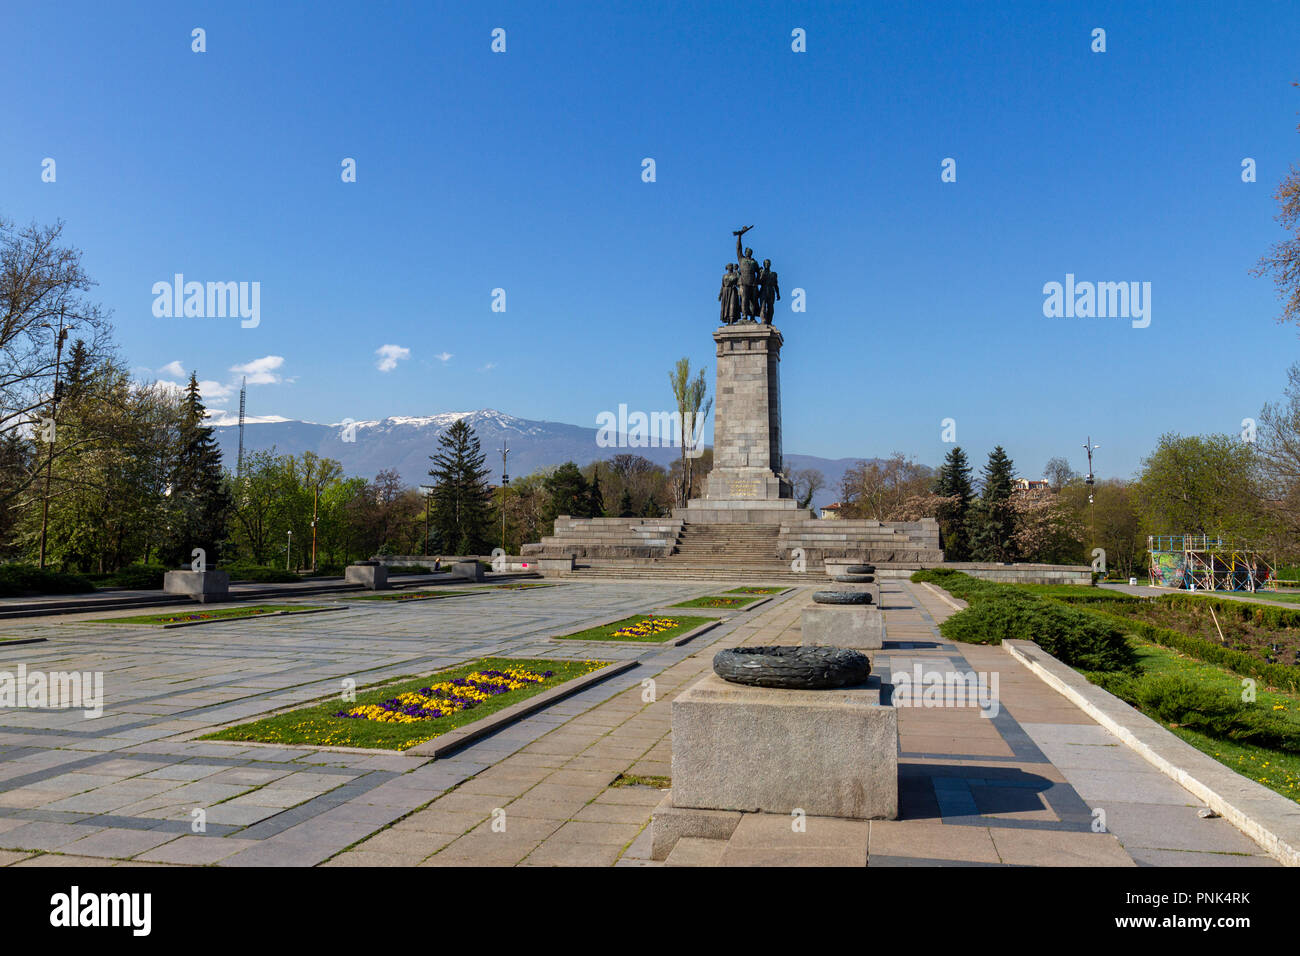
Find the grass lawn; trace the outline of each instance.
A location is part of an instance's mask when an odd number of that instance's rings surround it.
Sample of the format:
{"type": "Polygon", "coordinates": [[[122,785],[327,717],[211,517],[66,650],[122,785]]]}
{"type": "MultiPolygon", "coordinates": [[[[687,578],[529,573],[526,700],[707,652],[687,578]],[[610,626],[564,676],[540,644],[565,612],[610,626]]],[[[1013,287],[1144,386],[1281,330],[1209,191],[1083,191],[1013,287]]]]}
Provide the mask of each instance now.
{"type": "Polygon", "coordinates": [[[742,608],[756,601],[759,597],[750,597],[728,596],[709,596],[697,598],[671,605],[675,608],[706,608],[715,609],[742,608]]]}
{"type": "Polygon", "coordinates": [[[241,607],[226,607],[192,611],[188,610],[152,615],[99,619],[94,620],[88,623],[123,623],[153,625],[161,625],[206,620],[231,619],[246,618],[277,614],[283,611],[292,611],[321,610],[324,606],[290,605],[256,605],[241,607]]]}
{"type": "Polygon", "coordinates": [[[400,592],[368,595],[362,596],[348,596],[342,600],[354,601],[386,601],[395,602],[445,598],[466,593],[466,590],[425,590],[419,591],[400,592]]]}
{"type": "MultiPolygon", "coordinates": [[[[337,696],[301,709],[220,730],[203,738],[212,740],[249,741],[294,745],[358,747],[402,751],[430,740],[556,686],[605,666],[606,662],[541,659],[484,658],[425,676],[358,691],[355,702],[341,701],[337,696]],[[553,672],[543,680],[489,696],[465,708],[434,717],[422,717],[405,722],[336,716],[341,712],[352,712],[392,700],[482,671],[526,671],[536,675],[553,672]]],[[[434,699],[428,694],[422,696],[425,702],[434,699]]],[[[443,697],[447,691],[434,691],[443,697]]]]}
{"type": "Polygon", "coordinates": [[[571,640],[591,640],[645,642],[663,642],[681,635],[699,626],[716,621],[714,617],[675,616],[670,618],[638,615],[608,624],[565,635],[560,639],[571,640]],[[621,630],[625,633],[615,634],[621,630]]]}
{"type": "MultiPolygon", "coordinates": [[[[1293,800],[1300,801],[1300,755],[1211,737],[1196,731],[1166,726],[1174,734],[1231,769],[1293,800]]],[[[1130,638],[1144,672],[1180,676],[1207,688],[1221,690],[1224,694],[1239,697],[1242,690],[1242,678],[1226,669],[1194,659],[1171,649],[1130,638]]],[[[1295,723],[1300,723],[1300,697],[1261,688],[1257,692],[1257,702],[1295,723]]]]}
{"type": "Polygon", "coordinates": [[[771,595],[783,592],[786,588],[782,586],[743,586],[728,590],[725,594],[771,595]]]}

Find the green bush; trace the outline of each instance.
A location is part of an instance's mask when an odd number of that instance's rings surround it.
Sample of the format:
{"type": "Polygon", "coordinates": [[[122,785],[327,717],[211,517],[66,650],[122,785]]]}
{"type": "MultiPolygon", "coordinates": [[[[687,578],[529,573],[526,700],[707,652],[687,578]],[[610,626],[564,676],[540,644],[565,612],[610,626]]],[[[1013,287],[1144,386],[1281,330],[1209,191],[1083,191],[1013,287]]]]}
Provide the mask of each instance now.
{"type": "Polygon", "coordinates": [[[1132,634],[1141,639],[1173,649],[1201,661],[1221,666],[1239,675],[1258,679],[1268,686],[1295,693],[1300,693],[1300,675],[1294,666],[1266,663],[1253,653],[1229,648],[1208,640],[1179,631],[1132,619],[1109,610],[1089,608],[1085,613],[1110,620],[1128,634],[1132,634]]]}
{"type": "Polygon", "coordinates": [[[263,583],[280,583],[300,581],[301,577],[297,573],[280,568],[254,565],[250,564],[232,564],[220,568],[226,571],[232,581],[263,583]]]}
{"type": "Polygon", "coordinates": [[[137,563],[122,568],[108,577],[106,583],[113,586],[131,589],[154,590],[162,589],[167,568],[162,565],[137,563]]]}
{"type": "Polygon", "coordinates": [[[424,565],[414,564],[406,565],[392,565],[388,566],[388,572],[390,575],[413,574],[428,574],[435,573],[433,569],[424,565]]]}
{"type": "Polygon", "coordinates": [[[29,564],[0,564],[0,596],[15,596],[86,593],[95,591],[94,585],[86,578],[74,573],[41,568],[29,564]]]}
{"type": "Polygon", "coordinates": [[[1105,673],[1088,673],[1089,680],[1160,722],[1199,732],[1216,739],[1300,754],[1300,726],[1255,703],[1247,703],[1233,696],[1207,688],[1185,678],[1174,675],[1105,673]]]}
{"type": "Polygon", "coordinates": [[[1008,639],[1031,640],[1048,653],[1070,666],[1104,672],[1133,670],[1137,658],[1121,630],[1113,624],[1059,603],[1021,594],[977,602],[941,623],[939,630],[946,639],[963,642],[999,644],[1008,639]]]}

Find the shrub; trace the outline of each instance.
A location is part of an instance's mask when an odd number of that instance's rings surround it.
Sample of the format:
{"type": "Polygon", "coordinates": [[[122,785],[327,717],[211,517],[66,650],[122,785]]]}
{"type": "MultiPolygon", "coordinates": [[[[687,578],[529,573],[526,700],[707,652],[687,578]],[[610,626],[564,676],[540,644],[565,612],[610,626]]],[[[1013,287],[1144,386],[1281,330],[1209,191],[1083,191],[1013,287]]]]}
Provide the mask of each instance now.
{"type": "Polygon", "coordinates": [[[1288,665],[1266,663],[1250,652],[1229,648],[1203,638],[1146,622],[1134,620],[1109,610],[1089,608],[1085,613],[1109,620],[1126,633],[1147,641],[1176,650],[1196,659],[1223,667],[1241,676],[1258,678],[1268,686],[1300,694],[1300,676],[1296,668],[1288,665]]]}
{"type": "Polygon", "coordinates": [[[231,564],[221,568],[228,573],[232,581],[240,581],[260,583],[280,583],[300,581],[301,577],[297,573],[280,568],[262,566],[247,564],[231,564]]]}
{"type": "Polygon", "coordinates": [[[83,576],[74,573],[41,568],[28,564],[9,564],[0,566],[0,596],[11,596],[85,593],[95,591],[93,584],[83,576]]]}
{"type": "Polygon", "coordinates": [[[108,577],[106,583],[119,588],[158,590],[163,587],[165,573],[168,569],[164,565],[135,563],[122,568],[108,577]]]}
{"type": "Polygon", "coordinates": [[[1020,594],[975,603],[944,621],[939,628],[945,638],[961,642],[1000,644],[1004,639],[1031,640],[1048,653],[1070,666],[1103,672],[1132,670],[1136,665],[1136,656],[1120,628],[1111,623],[1059,603],[1020,594]]]}
{"type": "Polygon", "coordinates": [[[1205,687],[1185,678],[1174,675],[1147,674],[1139,676],[1115,673],[1088,673],[1089,680],[1160,722],[1202,733],[1213,738],[1300,754],[1300,726],[1257,704],[1245,702],[1236,697],[1205,687]]]}

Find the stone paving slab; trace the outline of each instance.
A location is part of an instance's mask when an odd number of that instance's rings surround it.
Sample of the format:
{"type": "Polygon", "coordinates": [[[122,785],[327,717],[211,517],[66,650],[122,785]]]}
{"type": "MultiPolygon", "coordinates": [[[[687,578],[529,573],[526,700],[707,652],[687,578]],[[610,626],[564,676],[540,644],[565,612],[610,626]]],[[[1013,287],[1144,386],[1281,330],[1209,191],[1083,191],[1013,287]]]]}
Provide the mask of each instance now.
{"type": "Polygon", "coordinates": [[[92,722],[66,712],[0,711],[0,865],[438,866],[773,865],[1270,865],[1274,862],[1226,821],[1195,818],[1196,800],[1159,774],[1089,717],[1001,649],[946,643],[935,625],[954,610],[930,592],[899,578],[881,584],[889,638],[872,659],[881,676],[917,666],[953,674],[997,672],[1001,712],[987,719],[974,707],[900,707],[900,820],[875,822],[808,819],[802,833],[785,816],[741,821],[730,840],[684,839],[665,863],[650,861],[649,821],[671,771],[671,703],[707,671],[721,646],[800,642],[799,616],[814,586],[795,588],[748,614],[731,616],[685,647],[637,644],[588,649],[602,660],[637,661],[637,669],[587,689],[436,761],[414,756],[206,742],[195,739],[210,728],[335,693],[346,676],[362,685],[425,673],[484,655],[566,657],[575,652],[550,640],[595,619],[611,619],[719,591],[719,581],[614,580],[487,594],[479,601],[367,606],[339,616],[293,617],[167,633],[126,625],[105,629],[66,617],[26,621],[47,643],[0,649],[0,667],[104,670],[106,717],[92,722]],[[208,834],[191,832],[192,810],[205,809],[208,834]],[[1104,809],[1110,833],[1092,833],[1093,809],[1104,809]]]}

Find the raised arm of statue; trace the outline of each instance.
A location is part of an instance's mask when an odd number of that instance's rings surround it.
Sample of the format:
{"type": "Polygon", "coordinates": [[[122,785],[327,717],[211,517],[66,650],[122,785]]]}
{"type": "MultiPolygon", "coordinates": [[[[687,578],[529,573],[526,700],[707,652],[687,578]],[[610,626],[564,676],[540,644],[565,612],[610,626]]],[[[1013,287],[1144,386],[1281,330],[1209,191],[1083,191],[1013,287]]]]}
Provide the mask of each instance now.
{"type": "Polygon", "coordinates": [[[741,261],[744,257],[742,243],[742,238],[744,234],[752,229],[754,225],[749,225],[733,232],[736,237],[736,253],[737,261],[741,261]]]}

